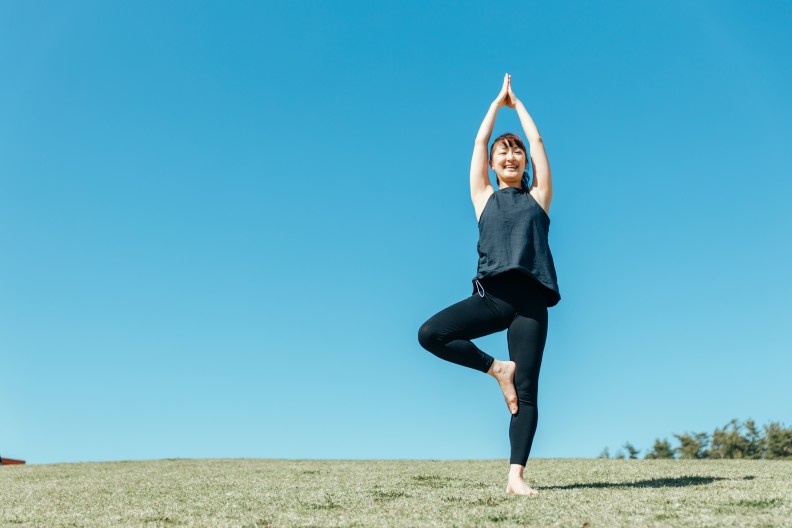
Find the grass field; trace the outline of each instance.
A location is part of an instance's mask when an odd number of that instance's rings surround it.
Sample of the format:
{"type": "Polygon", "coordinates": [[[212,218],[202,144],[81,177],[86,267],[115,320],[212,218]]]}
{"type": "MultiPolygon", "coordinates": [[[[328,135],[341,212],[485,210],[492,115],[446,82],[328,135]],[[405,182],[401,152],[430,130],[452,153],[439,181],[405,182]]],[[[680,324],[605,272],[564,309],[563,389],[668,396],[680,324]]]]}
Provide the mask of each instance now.
{"type": "Polygon", "coordinates": [[[624,527],[663,526],[695,527],[700,526],[792,526],[792,461],[738,460],[713,461],[578,459],[529,459],[525,480],[541,492],[536,497],[518,497],[504,494],[508,461],[333,461],[236,459],[232,460],[179,460],[15,466],[0,467],[0,526],[145,526],[324,527],[515,526],[624,527]]]}

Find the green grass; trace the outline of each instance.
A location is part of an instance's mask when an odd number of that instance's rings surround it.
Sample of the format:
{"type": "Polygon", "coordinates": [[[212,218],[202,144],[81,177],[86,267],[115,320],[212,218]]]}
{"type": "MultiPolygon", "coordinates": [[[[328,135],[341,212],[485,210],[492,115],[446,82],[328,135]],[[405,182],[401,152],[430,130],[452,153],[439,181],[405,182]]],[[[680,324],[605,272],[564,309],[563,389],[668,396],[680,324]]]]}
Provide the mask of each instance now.
{"type": "Polygon", "coordinates": [[[238,460],[187,460],[12,466],[0,467],[0,526],[59,526],[135,526],[324,527],[347,526],[369,527],[470,526],[506,527],[527,526],[610,527],[679,526],[792,527],[792,461],[738,460],[677,461],[673,460],[530,459],[526,471],[527,481],[541,492],[537,497],[517,497],[504,494],[508,461],[368,461],[238,460]]]}

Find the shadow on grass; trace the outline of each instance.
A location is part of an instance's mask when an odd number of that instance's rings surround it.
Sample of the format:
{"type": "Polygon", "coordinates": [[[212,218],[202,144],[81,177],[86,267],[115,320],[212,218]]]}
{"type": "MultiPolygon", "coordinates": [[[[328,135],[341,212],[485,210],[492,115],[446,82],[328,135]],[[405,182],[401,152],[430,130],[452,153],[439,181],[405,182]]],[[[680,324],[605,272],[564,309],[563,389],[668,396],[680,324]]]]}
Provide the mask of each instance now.
{"type": "MultiPolygon", "coordinates": [[[[551,490],[553,489],[562,490],[586,488],[652,488],[675,487],[693,486],[710,484],[716,481],[725,480],[734,480],[722,477],[690,476],[683,476],[679,477],[655,479],[621,483],[605,482],[599,482],[575,484],[556,486],[538,486],[539,489],[551,490]]],[[[753,476],[742,477],[745,480],[753,480],[753,476]]]]}

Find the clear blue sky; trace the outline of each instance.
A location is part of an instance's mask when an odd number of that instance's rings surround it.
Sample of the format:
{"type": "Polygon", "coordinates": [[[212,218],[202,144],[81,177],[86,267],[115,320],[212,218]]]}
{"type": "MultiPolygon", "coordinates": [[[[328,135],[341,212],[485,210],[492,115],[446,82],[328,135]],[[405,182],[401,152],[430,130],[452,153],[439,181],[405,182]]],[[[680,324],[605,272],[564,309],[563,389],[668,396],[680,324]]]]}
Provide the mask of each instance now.
{"type": "MultiPolygon", "coordinates": [[[[354,458],[508,458],[508,412],[494,379],[442,361],[419,347],[416,330],[429,316],[471,294],[478,231],[467,185],[473,137],[506,72],[543,134],[555,183],[550,239],[563,298],[552,310],[539,388],[539,426],[531,457],[590,457],[629,441],[641,449],[675,432],[710,431],[734,418],[791,423],[792,215],[788,206],[792,192],[791,6],[787,2],[674,2],[516,2],[488,8],[477,2],[87,2],[4,2],[0,15],[0,454],[39,463],[177,457],[354,458]]],[[[495,357],[508,357],[504,333],[476,341],[495,357]]],[[[494,132],[520,131],[516,113],[504,110],[494,132]]]]}

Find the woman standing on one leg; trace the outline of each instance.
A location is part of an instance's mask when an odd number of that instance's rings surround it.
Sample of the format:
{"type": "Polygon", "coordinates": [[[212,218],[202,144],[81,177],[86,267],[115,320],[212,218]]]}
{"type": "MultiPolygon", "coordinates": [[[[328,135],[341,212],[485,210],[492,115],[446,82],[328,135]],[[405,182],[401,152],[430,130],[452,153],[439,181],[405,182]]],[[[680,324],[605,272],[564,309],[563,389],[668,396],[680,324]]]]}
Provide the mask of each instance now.
{"type": "Polygon", "coordinates": [[[512,415],[509,432],[511,446],[510,469],[506,492],[530,496],[539,493],[524,482],[523,473],[536,429],[538,377],[547,333],[547,308],[555,305],[561,300],[553,260],[548,244],[549,220],[548,214],[552,195],[551,173],[541,137],[532,119],[513,91],[507,74],[500,92],[483,120],[474,144],[470,176],[471,196],[480,230],[478,269],[471,296],[437,313],[421,326],[418,337],[422,346],[442,359],[487,373],[498,381],[512,415]],[[530,147],[530,155],[534,168],[534,178],[529,186],[528,171],[529,163],[523,142],[515,134],[505,134],[495,139],[488,153],[487,147],[498,111],[503,105],[516,110],[530,147]],[[479,349],[470,340],[506,329],[510,361],[499,361],[479,349]],[[496,173],[499,189],[495,192],[489,180],[488,165],[496,173]]]}

